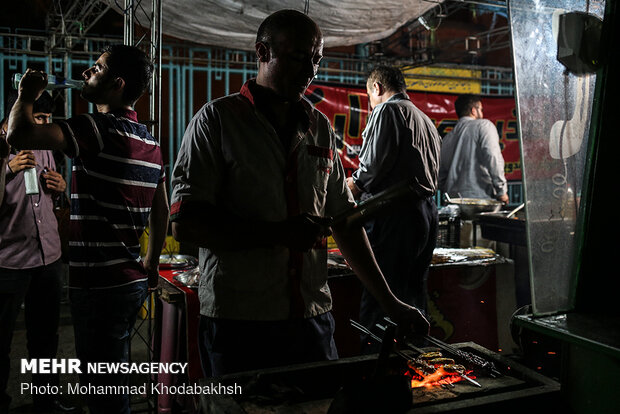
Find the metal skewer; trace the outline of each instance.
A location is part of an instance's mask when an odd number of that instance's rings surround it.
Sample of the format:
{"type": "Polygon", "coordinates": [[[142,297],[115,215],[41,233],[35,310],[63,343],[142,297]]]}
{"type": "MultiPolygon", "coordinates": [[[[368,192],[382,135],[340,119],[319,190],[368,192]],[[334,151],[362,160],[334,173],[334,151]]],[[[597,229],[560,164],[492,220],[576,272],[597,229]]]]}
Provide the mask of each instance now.
{"type": "MultiPolygon", "coordinates": [[[[393,349],[394,352],[401,357],[406,358],[408,363],[415,360],[419,364],[420,362],[411,356],[403,352],[396,349],[393,349]]],[[[455,386],[452,382],[446,383],[441,383],[440,381],[439,385],[444,388],[454,388],[455,386]]],[[[413,350],[420,354],[426,353],[425,351],[412,345],[413,350]]],[[[388,328],[387,327],[379,324],[374,325],[384,331],[388,328]]],[[[387,322],[396,326],[396,324],[387,317],[383,318],[387,322]]],[[[428,366],[426,363],[427,367],[431,369],[436,372],[436,368],[432,366],[428,366]]],[[[431,372],[425,371],[429,374],[433,373],[431,372]]]]}
{"type": "MultiPolygon", "coordinates": [[[[371,338],[379,343],[383,343],[383,339],[374,334],[364,326],[354,320],[350,319],[350,325],[364,333],[368,334],[371,338]]],[[[395,353],[395,354],[409,362],[415,360],[411,356],[404,353],[396,349],[392,349],[395,353]]],[[[453,388],[456,386],[451,383],[440,383],[439,385],[444,388],[449,387],[453,388]]],[[[386,329],[380,325],[376,325],[381,328],[386,329]]]]}
{"type": "MultiPolygon", "coordinates": [[[[383,343],[383,339],[374,334],[369,330],[365,327],[359,323],[353,320],[350,320],[351,325],[355,328],[366,334],[368,334],[371,338],[379,343],[383,343]]],[[[396,354],[397,355],[409,361],[413,359],[410,355],[408,355],[403,352],[396,349],[392,349],[396,354]]]]}
{"type": "MultiPolygon", "coordinates": [[[[481,388],[482,386],[476,381],[472,379],[466,375],[461,373],[457,373],[460,377],[464,379],[474,385],[481,388]]],[[[424,351],[418,348],[409,342],[405,344],[410,348],[420,353],[424,353],[424,351]]],[[[384,318],[388,323],[395,324],[390,318],[386,317],[387,318],[384,318]]],[[[436,344],[438,343],[429,340],[429,338],[435,339],[426,334],[426,339],[436,344]]],[[[382,326],[378,324],[376,325],[382,330],[386,328],[382,326]]],[[[453,352],[453,353],[458,354],[457,352],[453,352]]]]}
{"type": "MultiPolygon", "coordinates": [[[[454,347],[428,335],[423,335],[424,339],[438,347],[450,353],[461,357],[467,360],[473,364],[483,369],[488,370],[492,377],[497,377],[502,376],[501,372],[496,369],[494,364],[468,352],[458,349],[454,347]]],[[[409,342],[407,345],[410,346],[409,342]]]]}
{"type": "MultiPolygon", "coordinates": [[[[434,338],[430,337],[430,335],[424,335],[425,339],[429,341],[442,348],[452,348],[452,351],[448,350],[450,352],[454,354],[459,355],[459,350],[446,344],[444,344],[434,338]]],[[[464,374],[458,373],[461,377],[477,387],[483,387],[479,383],[470,378],[464,374]]],[[[406,342],[407,347],[421,354],[425,352],[421,349],[417,347],[410,342],[406,342]]],[[[397,324],[388,317],[384,317],[385,321],[391,324],[395,325],[397,324]]],[[[382,325],[376,324],[381,330],[385,329],[382,325]]]]}
{"type": "Polygon", "coordinates": [[[510,218],[524,207],[525,206],[524,202],[517,207],[512,210],[507,216],[506,214],[506,218],[510,218]]]}
{"type": "Polygon", "coordinates": [[[381,338],[374,334],[364,326],[357,322],[351,319],[350,320],[350,324],[355,328],[370,336],[371,338],[380,343],[383,343],[382,338],[381,338]]]}
{"type": "MultiPolygon", "coordinates": [[[[467,381],[476,386],[482,388],[482,385],[480,384],[476,381],[469,377],[465,374],[461,373],[457,373],[458,375],[467,381]]],[[[407,347],[408,347],[414,350],[418,351],[419,349],[409,342],[406,343],[407,347]]]]}

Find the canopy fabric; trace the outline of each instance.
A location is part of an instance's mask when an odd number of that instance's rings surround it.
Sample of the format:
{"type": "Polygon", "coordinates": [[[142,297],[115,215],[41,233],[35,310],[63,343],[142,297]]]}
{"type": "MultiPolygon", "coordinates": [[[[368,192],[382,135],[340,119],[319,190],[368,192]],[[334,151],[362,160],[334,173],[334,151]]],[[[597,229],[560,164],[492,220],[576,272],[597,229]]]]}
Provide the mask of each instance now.
{"type": "MultiPolygon", "coordinates": [[[[162,0],[162,30],[164,34],[202,44],[244,50],[253,50],[257,28],[265,17],[280,9],[294,9],[304,12],[305,0],[162,0]]],[[[405,23],[420,16],[427,10],[437,5],[439,2],[420,0],[309,0],[308,15],[317,22],[323,33],[326,47],[347,46],[365,43],[385,38],[405,23]]],[[[141,0],[136,14],[139,21],[148,27],[147,15],[151,14],[152,4],[149,0],[141,0]]],[[[121,13],[118,0],[100,0],[109,4],[114,9],[121,13]]]]}

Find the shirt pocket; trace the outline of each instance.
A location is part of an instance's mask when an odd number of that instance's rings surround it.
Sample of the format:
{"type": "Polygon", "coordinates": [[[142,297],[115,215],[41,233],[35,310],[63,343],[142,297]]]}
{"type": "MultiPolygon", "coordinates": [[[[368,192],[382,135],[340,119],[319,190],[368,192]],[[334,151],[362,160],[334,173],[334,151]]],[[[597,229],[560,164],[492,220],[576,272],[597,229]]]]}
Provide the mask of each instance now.
{"type": "Polygon", "coordinates": [[[321,192],[326,192],[328,180],[333,168],[333,152],[330,148],[312,145],[307,145],[306,148],[309,161],[309,173],[312,178],[312,185],[321,192]]]}

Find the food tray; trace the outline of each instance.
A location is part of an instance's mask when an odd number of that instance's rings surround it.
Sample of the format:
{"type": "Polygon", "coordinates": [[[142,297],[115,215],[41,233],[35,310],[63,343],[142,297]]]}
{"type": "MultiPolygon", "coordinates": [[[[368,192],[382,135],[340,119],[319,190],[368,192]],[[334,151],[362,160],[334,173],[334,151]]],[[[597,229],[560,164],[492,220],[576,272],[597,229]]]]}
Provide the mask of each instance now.
{"type": "Polygon", "coordinates": [[[173,279],[183,284],[188,287],[193,289],[197,289],[199,284],[200,278],[200,270],[196,265],[196,267],[180,270],[173,272],[173,279]]]}
{"type": "Polygon", "coordinates": [[[177,255],[161,255],[160,258],[159,267],[162,269],[178,269],[197,266],[198,262],[196,258],[192,256],[176,254],[177,255]]]}

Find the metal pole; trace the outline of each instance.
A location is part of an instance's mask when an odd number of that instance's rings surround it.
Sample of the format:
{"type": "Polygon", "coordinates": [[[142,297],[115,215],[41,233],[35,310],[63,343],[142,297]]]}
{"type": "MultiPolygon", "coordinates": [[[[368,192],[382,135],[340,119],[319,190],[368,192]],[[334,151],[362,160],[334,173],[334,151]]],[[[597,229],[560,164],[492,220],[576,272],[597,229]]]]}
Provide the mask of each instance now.
{"type": "Polygon", "coordinates": [[[125,8],[124,13],[124,45],[134,45],[134,7],[133,0],[125,0],[124,3],[125,8]]]}
{"type": "Polygon", "coordinates": [[[161,83],[162,67],[161,69],[162,55],[161,45],[162,37],[162,21],[161,17],[162,11],[162,0],[153,0],[152,5],[151,49],[150,52],[155,68],[152,80],[150,98],[151,98],[150,105],[151,134],[156,138],[158,142],[161,142],[161,83]]]}
{"type": "MultiPolygon", "coordinates": [[[[151,121],[150,129],[151,133],[157,141],[161,143],[161,61],[162,51],[161,53],[162,39],[161,26],[162,0],[152,0],[152,17],[150,54],[154,65],[154,72],[152,78],[150,96],[150,106],[149,117],[151,121]]],[[[153,304],[159,299],[155,293],[150,293],[148,297],[149,310],[147,327],[148,331],[148,347],[149,351],[148,360],[153,362],[153,359],[160,361],[161,355],[154,355],[155,350],[160,351],[160,346],[152,347],[153,343],[153,315],[150,313],[155,312],[153,304]]],[[[149,403],[149,413],[155,413],[156,409],[159,405],[159,398],[153,395],[147,394],[149,403]]],[[[158,382],[160,378],[158,375],[158,382]]]]}

